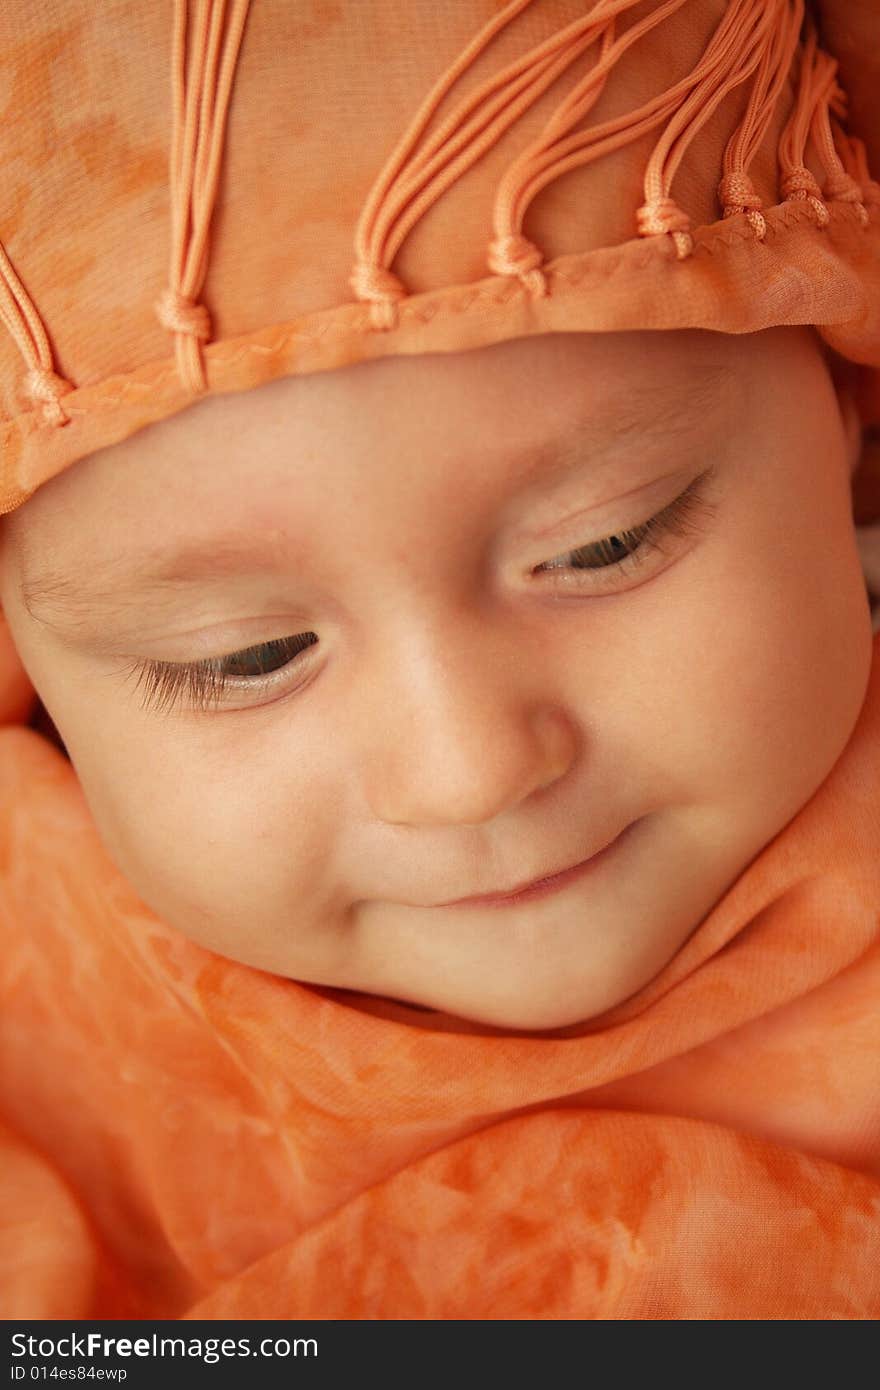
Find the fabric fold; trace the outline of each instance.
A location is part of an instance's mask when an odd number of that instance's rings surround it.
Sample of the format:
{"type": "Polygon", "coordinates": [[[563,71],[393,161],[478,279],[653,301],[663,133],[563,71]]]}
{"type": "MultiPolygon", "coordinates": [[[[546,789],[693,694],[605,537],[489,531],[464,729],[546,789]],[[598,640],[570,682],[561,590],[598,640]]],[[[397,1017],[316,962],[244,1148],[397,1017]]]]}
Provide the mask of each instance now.
{"type": "MultiPolygon", "coordinates": [[[[197,947],[151,913],[106,858],[70,764],[32,729],[0,730],[0,852],[2,856],[2,1111],[89,1218],[80,1230],[59,1214],[65,1247],[36,1270],[6,1259],[3,1293],[44,1317],[857,1317],[880,1314],[880,1130],[876,1102],[880,968],[880,647],[876,638],[870,688],[860,719],[839,761],[806,806],[759,854],[659,975],[631,999],[584,1025],[539,1035],[510,1033],[267,975],[197,947]],[[731,1240],[737,1245],[736,1276],[726,1273],[712,1253],[731,1240]],[[98,1269],[94,1294],[86,1274],[54,1278],[57,1268],[98,1269]],[[537,1248],[552,1274],[540,1277],[537,1248]]],[[[18,1218],[39,1187],[15,1164],[4,1168],[2,1210],[18,1218]]]]}

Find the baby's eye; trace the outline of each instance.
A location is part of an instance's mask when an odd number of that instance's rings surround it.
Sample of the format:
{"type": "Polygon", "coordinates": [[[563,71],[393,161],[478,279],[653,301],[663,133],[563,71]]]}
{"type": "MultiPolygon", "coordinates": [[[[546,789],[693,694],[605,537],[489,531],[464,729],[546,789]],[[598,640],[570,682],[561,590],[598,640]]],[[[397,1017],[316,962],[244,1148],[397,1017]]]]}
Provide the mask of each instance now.
{"type": "Polygon", "coordinates": [[[714,470],[710,469],[696,478],[685,491],[662,511],[638,526],[624,530],[564,553],[535,567],[534,574],[548,573],[567,584],[590,588],[600,586],[608,592],[637,569],[641,569],[653,555],[663,553],[663,540],[670,537],[685,537],[700,530],[698,519],[715,510],[703,496],[705,485],[714,470]]]}
{"type": "Polygon", "coordinates": [[[227,677],[236,677],[251,680],[256,676],[270,674],[287,664],[300,652],[318,641],[315,633],[305,633],[292,637],[272,640],[213,660],[213,664],[219,667],[221,673],[227,677]]]}
{"type": "Polygon", "coordinates": [[[185,697],[187,705],[206,710],[219,704],[226,690],[231,686],[252,695],[271,689],[277,682],[263,679],[294,663],[306,649],[316,645],[319,639],[313,631],[262,643],[230,654],[193,663],[173,663],[150,660],[138,663],[132,670],[139,675],[137,684],[145,687],[143,705],[167,710],[185,697]]]}
{"type": "MultiPolygon", "coordinates": [[[[296,688],[296,680],[272,678],[293,665],[305,675],[314,663],[304,652],[318,645],[318,635],[311,631],[265,642],[222,656],[191,663],[175,663],[151,660],[137,662],[130,671],[146,689],[142,705],[166,710],[183,701],[190,708],[205,710],[220,705],[227,690],[240,692],[248,701],[258,702],[261,695],[296,688]]],[[[537,566],[533,572],[550,574],[567,584],[592,590],[613,591],[636,566],[640,569],[651,555],[662,550],[661,541],[669,535],[685,536],[701,529],[694,521],[706,513],[713,514],[717,508],[702,495],[715,468],[709,468],[663,511],[642,524],[569,551],[537,566]]]]}

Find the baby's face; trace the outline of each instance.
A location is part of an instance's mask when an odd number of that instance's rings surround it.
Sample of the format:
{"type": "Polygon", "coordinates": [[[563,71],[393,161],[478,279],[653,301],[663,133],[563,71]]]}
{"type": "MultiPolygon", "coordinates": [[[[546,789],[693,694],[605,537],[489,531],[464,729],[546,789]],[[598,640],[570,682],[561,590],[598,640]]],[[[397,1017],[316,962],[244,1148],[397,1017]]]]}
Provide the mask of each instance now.
{"type": "Polygon", "coordinates": [[[638,991],[669,961],[737,876],[823,782],[848,740],[865,696],[871,656],[870,616],[854,538],[849,489],[852,450],[827,369],[810,329],[777,329],[743,338],[699,332],[547,335],[460,354],[387,359],[210,399],[74,466],[4,520],[0,595],[23,661],[67,747],[107,850],[149,907],[197,943],[280,976],[403,1000],[502,1028],[549,1029],[588,1019],[638,991]],[[459,901],[509,891],[591,860],[578,873],[506,901],[459,901]]]}

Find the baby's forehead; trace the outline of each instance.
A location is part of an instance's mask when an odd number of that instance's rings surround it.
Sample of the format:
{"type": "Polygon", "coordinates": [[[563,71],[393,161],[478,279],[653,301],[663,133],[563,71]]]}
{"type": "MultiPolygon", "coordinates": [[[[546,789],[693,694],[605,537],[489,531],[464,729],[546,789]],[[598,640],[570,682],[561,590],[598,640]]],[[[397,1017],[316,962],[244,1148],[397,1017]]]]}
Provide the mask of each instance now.
{"type": "Polygon", "coordinates": [[[306,376],[280,379],[249,391],[212,396],[74,465],[45,486],[7,521],[36,553],[66,552],[72,517],[76,519],[76,553],[99,549],[134,526],[172,533],[185,524],[196,536],[227,516],[271,535],[279,529],[279,506],[286,516],[395,506],[418,491],[429,506],[444,504],[451,489],[464,516],[485,484],[502,494],[534,478],[544,480],[584,456],[611,474],[621,450],[651,458],[687,439],[708,440],[713,430],[728,432],[748,412],[752,385],[777,380],[784,363],[791,372],[817,352],[810,329],[775,329],[741,338],[698,331],[534,335],[467,352],[391,358],[306,376]]]}
{"type": "MultiPolygon", "coordinates": [[[[207,397],[180,413],[141,432],[141,438],[148,446],[153,438],[196,435],[206,440],[228,441],[228,429],[243,424],[273,431],[284,421],[294,426],[319,420],[327,433],[349,433],[355,440],[375,423],[388,433],[427,421],[451,430],[459,420],[471,428],[481,420],[506,419],[523,428],[539,412],[599,411],[612,393],[623,400],[628,392],[649,412],[651,405],[676,396],[700,398],[701,394],[746,371],[754,358],[754,342],[702,330],[642,331],[623,333],[545,333],[516,338],[472,350],[393,356],[302,376],[284,377],[245,392],[207,397]]],[[[750,341],[767,335],[748,335],[750,341]]]]}
{"type": "Polygon", "coordinates": [[[433,474],[477,486],[480,477],[505,472],[519,477],[518,461],[552,464],[575,440],[598,455],[632,436],[672,435],[729,413],[741,405],[749,358],[742,345],[701,333],[655,334],[641,332],[615,335],[559,334],[524,337],[473,351],[382,359],[330,372],[278,380],[252,391],[209,398],[144,435],[137,455],[145,466],[166,468],[168,459],[182,459],[192,476],[217,475],[213,465],[250,478],[307,486],[312,479],[336,479],[359,497],[365,488],[399,485],[409,489],[433,474]]]}

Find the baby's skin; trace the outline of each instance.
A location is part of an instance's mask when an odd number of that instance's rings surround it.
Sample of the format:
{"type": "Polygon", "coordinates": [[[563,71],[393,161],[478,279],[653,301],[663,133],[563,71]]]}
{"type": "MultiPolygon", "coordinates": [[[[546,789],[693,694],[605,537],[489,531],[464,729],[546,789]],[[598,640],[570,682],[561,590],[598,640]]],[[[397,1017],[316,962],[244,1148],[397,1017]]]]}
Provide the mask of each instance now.
{"type": "Polygon", "coordinates": [[[389,358],[205,400],[62,472],[1,524],[0,598],[23,663],[66,745],[107,851],[150,909],[206,948],[284,977],[406,1001],[491,1026],[543,1030],[588,1020],[638,991],[669,961],[747,865],[812,796],[847,745],[865,696],[871,658],[870,616],[851,515],[850,476],[858,455],[859,425],[810,328],[777,328],[743,338],[701,331],[545,335],[456,354],[389,358]],[[578,873],[503,902],[456,901],[506,892],[579,864],[578,873]],[[203,662],[202,682],[178,668],[203,662]]]}

